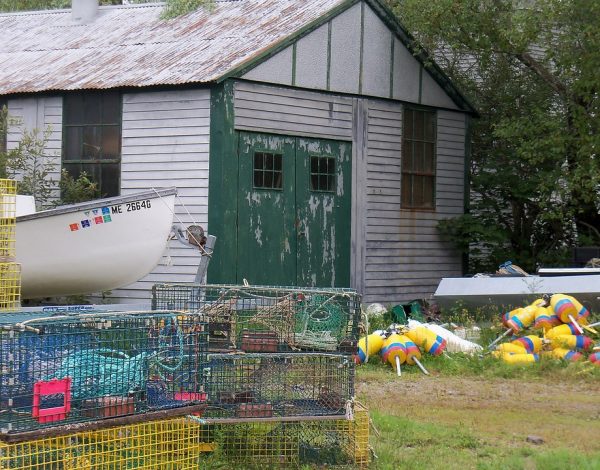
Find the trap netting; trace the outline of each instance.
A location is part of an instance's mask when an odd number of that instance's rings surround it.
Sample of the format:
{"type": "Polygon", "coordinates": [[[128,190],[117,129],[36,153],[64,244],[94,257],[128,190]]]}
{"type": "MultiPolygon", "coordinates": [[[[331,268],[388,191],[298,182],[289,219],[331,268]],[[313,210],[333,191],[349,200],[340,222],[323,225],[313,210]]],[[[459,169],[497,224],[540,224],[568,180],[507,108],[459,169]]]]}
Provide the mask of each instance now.
{"type": "Polygon", "coordinates": [[[0,316],[0,363],[2,370],[0,377],[0,438],[5,438],[12,433],[20,433],[45,428],[106,419],[129,415],[140,415],[158,410],[182,407],[202,403],[206,397],[202,380],[202,372],[206,358],[207,341],[206,326],[200,315],[171,312],[94,312],[96,313],[48,316],[43,313],[11,313],[0,316]]]}
{"type": "Polygon", "coordinates": [[[263,352],[336,351],[348,354],[355,353],[358,336],[358,324],[360,320],[360,296],[354,291],[346,289],[318,288],[261,287],[247,286],[180,284],[173,285],[158,284],[153,287],[153,309],[174,309],[202,313],[209,323],[209,345],[211,349],[235,349],[250,352],[263,352]]]}
{"type": "Polygon", "coordinates": [[[0,468],[18,470],[78,469],[83,470],[153,469],[254,468],[305,468],[311,466],[366,468],[369,462],[369,415],[366,409],[355,404],[354,419],[341,419],[296,421],[285,419],[270,422],[245,420],[236,422],[207,424],[193,416],[147,422],[89,432],[84,432],[11,444],[0,443],[0,468]]]}
{"type": "Polygon", "coordinates": [[[343,415],[347,413],[347,408],[354,395],[354,362],[351,357],[343,355],[314,353],[298,354],[274,354],[259,353],[255,354],[210,354],[205,373],[208,398],[206,410],[204,416],[211,418],[261,418],[299,416],[320,416],[343,415]]]}

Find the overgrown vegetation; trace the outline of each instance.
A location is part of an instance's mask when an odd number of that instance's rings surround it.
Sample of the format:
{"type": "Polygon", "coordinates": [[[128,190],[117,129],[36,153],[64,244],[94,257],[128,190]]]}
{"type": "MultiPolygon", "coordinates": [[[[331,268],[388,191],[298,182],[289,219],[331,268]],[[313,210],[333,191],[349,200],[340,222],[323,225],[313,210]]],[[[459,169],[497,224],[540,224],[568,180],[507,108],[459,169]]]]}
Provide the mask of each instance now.
{"type": "MultiPolygon", "coordinates": [[[[205,8],[212,9],[214,5],[214,0],[129,0],[125,3],[133,4],[144,3],[155,3],[165,1],[164,9],[162,15],[162,19],[167,19],[182,15],[196,10],[200,8],[205,8]]],[[[72,0],[0,0],[0,12],[29,11],[37,10],[71,8],[72,0]]],[[[121,5],[124,0],[99,0],[99,5],[121,5]]]]}
{"type": "Polygon", "coordinates": [[[596,157],[600,146],[599,96],[600,32],[597,20],[600,16],[600,2],[566,2],[559,0],[544,0],[533,2],[515,2],[511,0],[437,0],[429,2],[418,0],[387,0],[401,20],[427,50],[435,52],[436,61],[479,110],[481,117],[472,122],[471,183],[471,214],[441,223],[439,228],[464,252],[470,251],[470,272],[495,270],[499,263],[509,259],[531,272],[539,264],[560,264],[568,260],[570,246],[591,244],[599,245],[600,207],[600,160],[596,157]]]}

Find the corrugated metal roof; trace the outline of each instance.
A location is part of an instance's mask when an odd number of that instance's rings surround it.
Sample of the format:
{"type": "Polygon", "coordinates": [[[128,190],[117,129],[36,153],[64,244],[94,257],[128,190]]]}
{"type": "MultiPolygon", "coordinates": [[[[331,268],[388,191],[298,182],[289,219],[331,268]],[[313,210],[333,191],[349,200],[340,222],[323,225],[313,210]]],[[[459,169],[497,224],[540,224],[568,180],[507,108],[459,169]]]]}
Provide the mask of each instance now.
{"type": "Polygon", "coordinates": [[[93,23],[81,26],[71,21],[71,10],[53,10],[40,12],[0,14],[0,94],[54,90],[96,89],[133,86],[137,87],[212,82],[232,70],[245,64],[318,19],[348,0],[238,0],[217,3],[211,12],[202,10],[170,20],[160,20],[161,4],[101,7],[93,23]]]}

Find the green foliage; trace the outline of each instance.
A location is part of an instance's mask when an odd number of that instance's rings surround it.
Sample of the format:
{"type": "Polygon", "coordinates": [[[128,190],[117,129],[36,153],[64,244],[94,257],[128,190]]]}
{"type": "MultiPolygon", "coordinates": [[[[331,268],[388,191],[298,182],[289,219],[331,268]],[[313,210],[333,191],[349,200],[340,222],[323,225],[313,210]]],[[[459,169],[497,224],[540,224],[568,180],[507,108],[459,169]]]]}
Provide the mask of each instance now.
{"type": "MultiPolygon", "coordinates": [[[[0,12],[30,11],[37,10],[43,10],[67,8],[71,8],[71,0],[0,0],[0,12]]],[[[196,10],[202,7],[207,8],[210,10],[214,7],[214,0],[166,0],[163,12],[161,16],[164,19],[170,19],[196,10]]],[[[99,5],[121,5],[123,0],[100,0],[99,5]]],[[[163,0],[129,0],[129,3],[135,4],[144,3],[157,3],[163,0]]]]}
{"type": "MultiPolygon", "coordinates": [[[[36,129],[31,130],[23,129],[20,140],[17,145],[9,150],[0,147],[0,177],[19,180],[18,189],[20,194],[34,196],[38,209],[45,207],[52,197],[55,187],[50,174],[55,170],[55,165],[52,160],[52,156],[46,155],[46,147],[52,129],[48,128],[42,133],[36,129]]],[[[5,106],[0,112],[0,135],[5,136],[11,119],[5,106]]]]}
{"type": "Polygon", "coordinates": [[[201,8],[205,8],[211,11],[214,7],[214,0],[166,0],[164,9],[161,17],[164,19],[169,19],[189,13],[201,8]]]}
{"type": "Polygon", "coordinates": [[[578,244],[577,233],[582,227],[600,225],[600,161],[596,156],[600,143],[599,97],[600,33],[597,23],[600,12],[600,2],[564,2],[560,0],[535,1],[535,8],[523,8],[521,3],[508,0],[438,0],[431,2],[416,0],[387,0],[401,20],[427,49],[445,52],[436,56],[441,67],[472,101],[482,116],[473,122],[470,175],[473,194],[470,215],[443,222],[440,230],[464,252],[471,251],[470,272],[495,269],[500,262],[510,259],[527,270],[534,271],[536,264],[566,261],[568,247],[578,244]]]}
{"type": "Polygon", "coordinates": [[[64,168],[61,172],[61,178],[59,182],[59,186],[61,194],[60,204],[71,204],[96,199],[100,197],[100,191],[97,183],[92,181],[86,173],[82,172],[75,180],[64,168]]]}

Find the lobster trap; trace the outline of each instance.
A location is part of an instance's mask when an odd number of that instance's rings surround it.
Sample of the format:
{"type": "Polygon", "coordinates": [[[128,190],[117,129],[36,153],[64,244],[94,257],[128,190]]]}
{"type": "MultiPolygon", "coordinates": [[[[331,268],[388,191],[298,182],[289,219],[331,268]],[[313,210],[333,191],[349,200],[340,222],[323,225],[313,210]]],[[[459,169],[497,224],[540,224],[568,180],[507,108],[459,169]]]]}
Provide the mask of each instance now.
{"type": "Polygon", "coordinates": [[[218,461],[236,464],[242,469],[250,465],[258,467],[282,467],[286,468],[335,466],[367,468],[370,460],[369,435],[369,415],[367,409],[355,403],[353,418],[318,419],[314,418],[301,419],[285,418],[271,421],[258,419],[254,420],[239,420],[226,423],[217,423],[205,425],[202,429],[202,441],[214,443],[215,454],[204,455],[207,466],[218,461]]]}
{"type": "Polygon", "coordinates": [[[20,308],[21,280],[21,268],[20,264],[12,262],[0,262],[0,312],[6,312],[15,311],[20,308]]]}
{"type": "Polygon", "coordinates": [[[286,419],[270,422],[246,420],[228,423],[204,423],[192,416],[147,422],[90,432],[75,433],[63,436],[10,444],[0,443],[0,468],[16,470],[81,469],[113,470],[120,469],[150,469],[247,468],[251,466],[296,468],[308,465],[346,466],[365,468],[369,462],[369,419],[367,410],[356,404],[353,420],[339,419],[297,421],[286,419]]]}
{"type": "Polygon", "coordinates": [[[349,356],[332,354],[313,353],[299,354],[272,354],[259,353],[255,354],[209,354],[209,361],[205,370],[208,405],[204,416],[215,419],[240,418],[261,418],[303,416],[333,416],[346,414],[347,407],[354,395],[354,362],[349,356]]]}
{"type": "Polygon", "coordinates": [[[85,428],[84,424],[112,419],[133,422],[137,419],[148,419],[154,414],[167,415],[177,409],[203,403],[207,399],[201,374],[206,360],[207,339],[206,326],[199,315],[170,312],[97,312],[86,314],[61,314],[52,316],[42,313],[8,313],[0,316],[0,437],[7,441],[16,436],[40,436],[45,428],[68,426],[72,429],[85,428]]]}
{"type": "Polygon", "coordinates": [[[46,470],[50,469],[73,470],[101,469],[106,470],[129,469],[199,469],[198,462],[202,453],[214,450],[214,444],[201,442],[202,425],[184,418],[176,418],[135,424],[96,431],[76,433],[52,438],[38,439],[21,443],[7,444],[0,443],[0,469],[29,470],[46,470]]]}
{"type": "Polygon", "coordinates": [[[0,257],[4,259],[13,261],[16,254],[16,204],[17,182],[9,179],[0,179],[0,257]]]}
{"type": "Polygon", "coordinates": [[[268,287],[217,285],[180,284],[174,285],[158,284],[153,287],[152,309],[175,309],[200,313],[205,316],[210,326],[209,346],[211,350],[241,350],[247,352],[287,352],[336,351],[348,354],[355,353],[358,336],[358,324],[360,320],[360,297],[355,291],[343,289],[268,287]]]}

